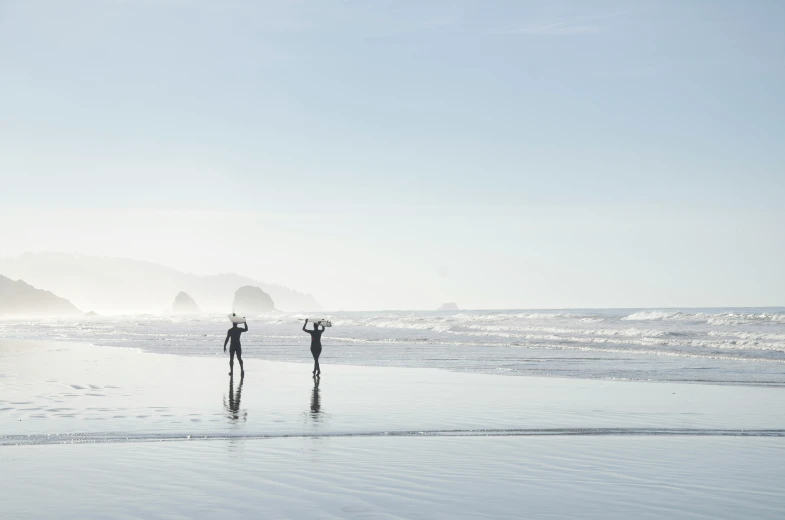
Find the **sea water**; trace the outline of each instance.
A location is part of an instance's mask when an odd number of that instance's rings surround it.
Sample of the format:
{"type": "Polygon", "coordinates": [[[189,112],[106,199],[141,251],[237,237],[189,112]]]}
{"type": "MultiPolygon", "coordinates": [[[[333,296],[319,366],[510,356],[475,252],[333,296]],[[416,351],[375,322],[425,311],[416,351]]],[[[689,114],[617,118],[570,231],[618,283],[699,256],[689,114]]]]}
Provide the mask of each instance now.
{"type": "MultiPolygon", "coordinates": [[[[322,336],[324,348],[320,363],[377,366],[424,367],[483,373],[632,380],[703,382],[727,384],[785,385],[785,308],[728,308],[710,309],[530,310],[341,312],[323,314],[334,323],[322,336]]],[[[161,315],[95,316],[76,319],[0,320],[0,338],[69,340],[108,346],[132,347],[154,352],[194,356],[221,356],[229,323],[224,314],[182,317],[161,315]]],[[[283,361],[310,362],[310,337],[302,332],[303,315],[295,313],[272,313],[248,317],[250,332],[243,335],[243,357],[283,361]]]]}

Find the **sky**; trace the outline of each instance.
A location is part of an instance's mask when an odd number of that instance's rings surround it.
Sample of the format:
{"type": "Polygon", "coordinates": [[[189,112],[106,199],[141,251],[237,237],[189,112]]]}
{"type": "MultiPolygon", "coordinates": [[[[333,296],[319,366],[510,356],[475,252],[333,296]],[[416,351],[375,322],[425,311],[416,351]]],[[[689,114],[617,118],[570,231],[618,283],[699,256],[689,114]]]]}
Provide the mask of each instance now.
{"type": "Polygon", "coordinates": [[[785,305],[785,30],[785,1],[524,1],[316,1],[98,0],[48,1],[0,0],[0,256],[30,251],[61,251],[149,260],[197,274],[235,272],[312,293],[328,309],[428,309],[453,301],[463,308],[537,308],[785,305]]]}

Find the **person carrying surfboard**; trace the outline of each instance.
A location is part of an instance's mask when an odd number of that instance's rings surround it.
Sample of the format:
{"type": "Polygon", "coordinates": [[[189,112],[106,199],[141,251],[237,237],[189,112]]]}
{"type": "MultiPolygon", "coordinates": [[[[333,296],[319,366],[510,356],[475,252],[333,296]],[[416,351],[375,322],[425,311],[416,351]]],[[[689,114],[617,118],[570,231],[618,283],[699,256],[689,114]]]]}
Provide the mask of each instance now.
{"type": "Polygon", "coordinates": [[[248,327],[247,322],[243,322],[246,328],[242,329],[238,328],[238,323],[233,321],[233,326],[228,330],[224,345],[224,352],[226,352],[226,345],[231,340],[229,352],[230,352],[230,370],[229,375],[233,376],[233,366],[235,354],[237,355],[237,358],[241,368],[241,378],[244,377],[244,371],[242,357],[240,338],[241,334],[248,331],[248,327]]]}
{"type": "Polygon", "coordinates": [[[311,330],[307,330],[306,327],[309,320],[306,318],[302,330],[311,335],[311,345],[310,349],[314,359],[314,364],[313,377],[319,377],[320,375],[319,357],[322,351],[321,336],[325,329],[325,326],[318,323],[313,323],[315,329],[311,330]]]}

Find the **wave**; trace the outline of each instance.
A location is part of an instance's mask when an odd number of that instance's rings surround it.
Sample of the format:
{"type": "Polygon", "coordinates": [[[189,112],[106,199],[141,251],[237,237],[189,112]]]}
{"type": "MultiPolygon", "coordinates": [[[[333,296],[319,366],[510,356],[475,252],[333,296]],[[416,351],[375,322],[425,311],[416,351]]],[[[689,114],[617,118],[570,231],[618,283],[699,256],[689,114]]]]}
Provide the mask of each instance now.
{"type": "Polygon", "coordinates": [[[253,440],[297,438],[341,438],[364,437],[443,437],[470,436],[474,437],[505,436],[688,436],[711,437],[785,437],[785,429],[711,429],[689,428],[577,428],[493,429],[397,430],[346,432],[326,432],[314,433],[306,432],[281,434],[271,433],[187,433],[149,433],[125,432],[10,435],[0,436],[0,446],[48,445],[63,444],[91,444],[153,442],[185,442],[241,439],[253,440]]]}
{"type": "Polygon", "coordinates": [[[739,325],[757,323],[781,323],[785,324],[785,313],[781,312],[768,313],[764,312],[760,313],[726,312],[713,314],[703,312],[691,313],[687,313],[680,311],[642,311],[633,313],[621,318],[622,321],[661,321],[702,322],[713,325],[739,325]]]}
{"type": "MultiPolygon", "coordinates": [[[[754,383],[762,380],[785,383],[785,374],[772,364],[785,361],[785,312],[778,308],[750,309],[667,309],[531,311],[385,312],[322,313],[334,323],[324,337],[326,359],[337,363],[418,367],[436,367],[484,373],[511,368],[516,373],[568,374],[572,377],[627,377],[632,379],[661,380],[696,378],[695,369],[719,382],[744,381],[754,383]],[[576,353],[595,352],[593,360],[576,353]],[[679,362],[679,358],[701,361],[679,362]]],[[[224,315],[191,317],[139,315],[122,317],[102,316],[73,320],[55,319],[33,323],[28,320],[0,320],[0,338],[21,339],[54,339],[86,342],[99,345],[141,348],[150,352],[203,356],[220,355],[228,323],[224,315]]],[[[301,332],[302,315],[291,313],[270,313],[253,317],[250,333],[242,339],[248,356],[281,361],[298,361],[307,355],[307,336],[301,332]]]]}

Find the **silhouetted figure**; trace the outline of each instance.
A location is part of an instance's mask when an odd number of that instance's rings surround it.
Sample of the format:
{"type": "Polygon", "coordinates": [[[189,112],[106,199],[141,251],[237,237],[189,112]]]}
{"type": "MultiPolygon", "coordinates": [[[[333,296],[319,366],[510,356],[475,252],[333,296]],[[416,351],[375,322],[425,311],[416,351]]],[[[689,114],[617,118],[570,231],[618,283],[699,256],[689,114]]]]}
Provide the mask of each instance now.
{"type": "Polygon", "coordinates": [[[224,400],[224,405],[231,418],[235,420],[239,419],[239,415],[241,400],[241,396],[243,381],[242,375],[235,395],[233,384],[233,376],[230,380],[230,383],[228,401],[224,400]]]}
{"type": "Polygon", "coordinates": [[[312,416],[316,417],[316,416],[320,411],[320,404],[319,383],[320,379],[318,376],[314,378],[315,382],[314,381],[314,386],[311,398],[311,410],[312,416]]]}
{"type": "Polygon", "coordinates": [[[236,353],[241,369],[241,376],[244,376],[244,371],[242,357],[240,338],[241,334],[248,331],[248,326],[246,321],[244,329],[240,329],[237,323],[233,323],[233,327],[228,330],[224,345],[224,352],[226,352],[226,346],[231,338],[230,351],[230,370],[229,375],[233,376],[233,367],[234,357],[236,353]]]}
{"type": "Polygon", "coordinates": [[[314,330],[307,330],[306,327],[309,319],[306,319],[302,329],[305,332],[309,333],[311,336],[311,345],[310,349],[314,359],[314,365],[313,376],[317,378],[320,374],[319,357],[322,350],[321,339],[321,335],[324,331],[326,327],[318,325],[319,324],[314,323],[314,330]]]}

